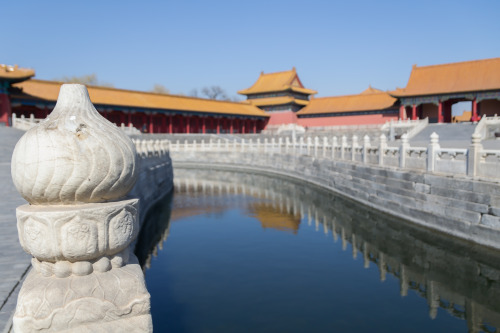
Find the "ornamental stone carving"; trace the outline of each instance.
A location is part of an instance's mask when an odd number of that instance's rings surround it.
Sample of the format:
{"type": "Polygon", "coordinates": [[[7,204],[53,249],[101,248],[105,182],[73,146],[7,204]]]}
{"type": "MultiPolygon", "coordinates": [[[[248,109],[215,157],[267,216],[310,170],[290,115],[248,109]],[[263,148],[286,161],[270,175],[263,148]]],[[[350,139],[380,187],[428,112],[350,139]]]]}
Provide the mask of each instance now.
{"type": "Polygon", "coordinates": [[[21,289],[13,322],[15,332],[152,332],[149,297],[145,286],[143,273],[129,247],[139,232],[137,199],[122,199],[132,188],[137,178],[136,147],[121,130],[100,116],[92,104],[85,85],[62,85],[56,107],[46,120],[28,131],[17,144],[12,157],[12,176],[16,187],[20,193],[30,204],[18,207],[16,211],[20,243],[25,251],[33,256],[32,268],[21,289]]]}

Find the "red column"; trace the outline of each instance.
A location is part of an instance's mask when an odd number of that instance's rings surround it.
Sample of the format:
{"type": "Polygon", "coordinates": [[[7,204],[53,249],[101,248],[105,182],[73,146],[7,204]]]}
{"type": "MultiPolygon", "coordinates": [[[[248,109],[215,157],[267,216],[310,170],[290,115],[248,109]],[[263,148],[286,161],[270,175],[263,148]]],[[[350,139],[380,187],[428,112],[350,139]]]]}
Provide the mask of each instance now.
{"type": "Polygon", "coordinates": [[[216,130],[217,134],[220,134],[220,118],[217,118],[216,126],[216,130]]]}
{"type": "Polygon", "coordinates": [[[173,129],[173,122],[172,124],[173,119],[172,115],[169,115],[169,122],[168,133],[172,134],[173,132],[172,133],[173,129]]]}
{"type": "Polygon", "coordinates": [[[149,133],[154,133],[153,118],[153,114],[151,113],[149,117],[149,133]]]}
{"type": "Polygon", "coordinates": [[[132,125],[132,112],[129,111],[128,116],[128,125],[130,126],[131,123],[132,125]]]}
{"type": "Polygon", "coordinates": [[[122,123],[125,124],[125,115],[123,111],[120,111],[120,127],[122,123]]]}
{"type": "Polygon", "coordinates": [[[412,107],[412,120],[416,120],[417,118],[416,110],[417,108],[416,104],[413,104],[412,107]]]}
{"type": "Polygon", "coordinates": [[[472,102],[472,115],[471,120],[472,122],[476,122],[480,119],[478,119],[477,108],[477,101],[475,97],[472,102]]]}
{"type": "Polygon", "coordinates": [[[230,119],[230,134],[233,134],[233,119],[230,119]]]}
{"type": "Polygon", "coordinates": [[[245,134],[246,124],[247,120],[245,118],[242,122],[242,126],[241,133],[244,134],[245,134]]]}
{"type": "Polygon", "coordinates": [[[205,134],[206,132],[206,119],[204,116],[202,119],[202,133],[205,134]]]}
{"type": "Polygon", "coordinates": [[[253,126],[253,132],[254,134],[257,133],[257,120],[253,119],[255,120],[252,120],[253,126]]]}
{"type": "Polygon", "coordinates": [[[0,93],[0,122],[5,123],[6,126],[10,126],[9,121],[10,120],[12,115],[12,111],[10,102],[9,97],[6,93],[0,93]]]}
{"type": "Polygon", "coordinates": [[[438,108],[438,123],[442,123],[443,121],[443,105],[442,101],[439,101],[438,108]]]}
{"type": "Polygon", "coordinates": [[[190,131],[190,120],[191,120],[189,116],[187,116],[185,117],[186,123],[186,133],[188,133],[189,135],[190,131]]]}
{"type": "Polygon", "coordinates": [[[399,114],[399,118],[402,120],[406,119],[406,113],[405,106],[403,105],[400,106],[399,114]]]}

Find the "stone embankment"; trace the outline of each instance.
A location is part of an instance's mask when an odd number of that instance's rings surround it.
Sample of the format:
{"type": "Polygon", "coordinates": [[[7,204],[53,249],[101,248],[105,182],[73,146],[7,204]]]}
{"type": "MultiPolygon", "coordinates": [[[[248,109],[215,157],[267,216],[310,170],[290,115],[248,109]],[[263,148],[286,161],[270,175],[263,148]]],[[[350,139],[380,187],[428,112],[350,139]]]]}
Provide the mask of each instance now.
{"type": "Polygon", "coordinates": [[[371,164],[366,164],[362,162],[333,159],[326,154],[316,154],[308,150],[301,154],[294,154],[290,151],[286,153],[267,150],[254,151],[240,147],[226,151],[215,151],[205,144],[203,148],[191,149],[173,145],[171,152],[174,168],[188,167],[226,169],[284,175],[318,185],[353,199],[365,205],[427,227],[479,244],[500,249],[500,185],[497,180],[479,179],[465,175],[445,174],[433,171],[409,169],[371,164]]]}

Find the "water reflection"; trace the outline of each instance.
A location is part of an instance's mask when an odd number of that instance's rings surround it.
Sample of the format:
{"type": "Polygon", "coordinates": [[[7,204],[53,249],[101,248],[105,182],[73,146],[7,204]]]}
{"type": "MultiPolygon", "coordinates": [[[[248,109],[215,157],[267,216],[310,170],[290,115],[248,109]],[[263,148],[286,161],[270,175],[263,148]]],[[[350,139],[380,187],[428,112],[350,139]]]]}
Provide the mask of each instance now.
{"type": "MultiPolygon", "coordinates": [[[[436,318],[439,307],[455,317],[466,320],[469,332],[494,332],[500,325],[500,290],[499,286],[500,272],[500,253],[464,242],[452,239],[442,234],[409,224],[393,217],[375,212],[347,199],[341,198],[327,191],[299,182],[252,174],[176,169],[174,181],[175,192],[170,223],[174,223],[186,217],[203,214],[217,215],[228,209],[240,208],[258,220],[264,229],[268,228],[297,235],[302,220],[317,231],[331,236],[334,241],[340,241],[343,251],[350,247],[354,259],[361,258],[365,268],[375,265],[379,271],[380,280],[384,282],[389,274],[399,279],[399,294],[406,297],[411,290],[426,299],[430,318],[436,318]]],[[[159,219],[159,227],[150,227],[152,234],[159,233],[149,247],[144,241],[137,244],[149,249],[154,248],[157,241],[161,245],[168,235],[169,222],[159,219]]],[[[144,260],[146,267],[150,261],[150,256],[144,260]]]]}

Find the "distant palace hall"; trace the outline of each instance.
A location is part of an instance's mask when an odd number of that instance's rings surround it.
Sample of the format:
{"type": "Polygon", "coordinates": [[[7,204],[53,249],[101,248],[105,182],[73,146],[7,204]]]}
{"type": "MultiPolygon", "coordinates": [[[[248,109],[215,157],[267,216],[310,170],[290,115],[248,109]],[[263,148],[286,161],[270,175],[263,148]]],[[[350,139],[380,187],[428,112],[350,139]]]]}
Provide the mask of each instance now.
{"type": "MultiPolygon", "coordinates": [[[[314,98],[317,91],[304,87],[295,69],[273,73],[261,73],[256,82],[248,88],[238,91],[248,99],[242,102],[232,102],[93,86],[88,87],[90,97],[99,112],[107,119],[117,125],[132,126],[143,132],[154,133],[258,133],[265,129],[272,129],[284,124],[294,123],[309,128],[348,125],[382,124],[391,120],[429,118],[429,122],[452,122],[452,105],[459,102],[471,101],[471,110],[464,121],[476,121],[483,115],[500,114],[500,58],[489,59],[419,67],[413,66],[407,86],[393,91],[384,91],[369,87],[359,94],[314,98]]],[[[34,79],[34,70],[0,64],[0,124],[12,125],[12,114],[25,117],[45,118],[55,106],[61,82],[34,79]]]]}

